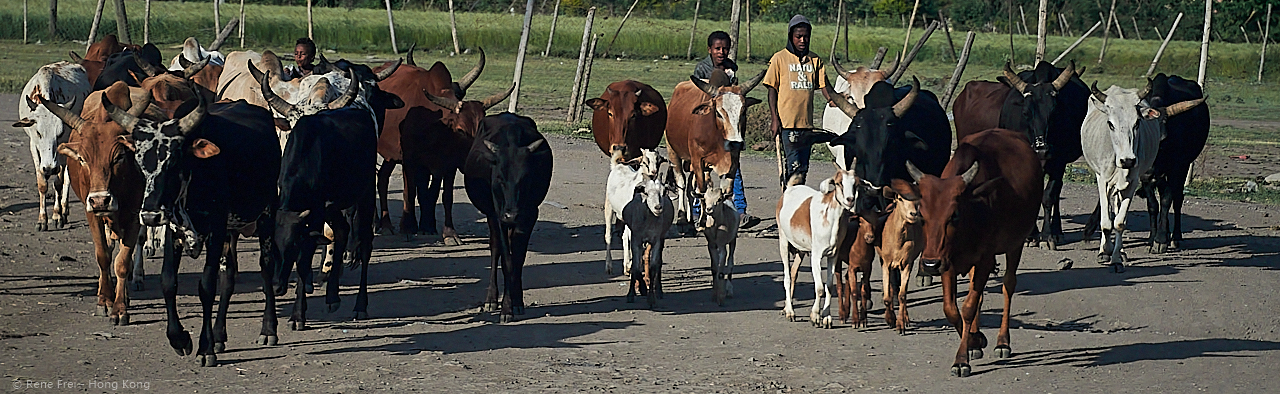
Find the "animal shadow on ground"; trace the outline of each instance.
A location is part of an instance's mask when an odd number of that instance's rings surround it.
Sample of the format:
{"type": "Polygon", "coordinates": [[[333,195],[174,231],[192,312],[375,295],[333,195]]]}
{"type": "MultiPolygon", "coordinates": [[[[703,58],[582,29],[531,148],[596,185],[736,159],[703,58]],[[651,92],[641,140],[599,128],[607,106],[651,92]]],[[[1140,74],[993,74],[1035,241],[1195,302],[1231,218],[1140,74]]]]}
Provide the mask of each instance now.
{"type": "MultiPolygon", "coordinates": [[[[1151,230],[1150,219],[1145,207],[1145,199],[1135,198],[1126,217],[1126,239],[1131,239],[1140,235],[1142,240],[1148,239],[1151,230]]],[[[1073,240],[1077,243],[1082,242],[1085,247],[1096,248],[1100,233],[1095,233],[1091,239],[1083,239],[1083,229],[1090,220],[1090,212],[1076,215],[1064,215],[1064,228],[1065,232],[1077,234],[1067,239],[1073,240]],[[1078,225],[1067,228],[1069,224],[1078,225]]],[[[1188,241],[1191,240],[1190,235],[1193,231],[1203,231],[1210,232],[1223,229],[1221,226],[1222,220],[1205,219],[1200,217],[1183,213],[1182,222],[1184,233],[1188,241]]],[[[1147,245],[1141,245],[1144,249],[1147,245]]]]}
{"type": "Polygon", "coordinates": [[[19,202],[0,208],[0,212],[6,212],[17,213],[29,209],[36,208],[40,205],[36,202],[19,202]]]}
{"type": "Polygon", "coordinates": [[[448,354],[468,353],[511,348],[521,349],[544,348],[578,348],[607,342],[565,342],[570,338],[579,337],[605,330],[618,330],[641,324],[632,322],[591,322],[559,323],[520,323],[504,325],[487,324],[443,332],[330,339],[297,343],[302,346],[329,344],[352,344],[356,346],[310,352],[310,354],[336,354],[370,352],[383,352],[401,355],[413,355],[425,351],[436,351],[448,354]],[[362,341],[381,341],[390,340],[394,343],[372,346],[357,346],[362,341]]]}
{"type": "Polygon", "coordinates": [[[1172,360],[1186,360],[1203,357],[1224,358],[1244,358],[1257,357],[1247,352],[1259,352],[1280,350],[1280,342],[1243,339],[1210,338],[1152,343],[1142,343],[1075,349],[1039,350],[1018,353],[1015,358],[995,360],[991,365],[1012,367],[1068,365],[1074,367],[1092,367],[1131,363],[1139,361],[1172,360]]]}

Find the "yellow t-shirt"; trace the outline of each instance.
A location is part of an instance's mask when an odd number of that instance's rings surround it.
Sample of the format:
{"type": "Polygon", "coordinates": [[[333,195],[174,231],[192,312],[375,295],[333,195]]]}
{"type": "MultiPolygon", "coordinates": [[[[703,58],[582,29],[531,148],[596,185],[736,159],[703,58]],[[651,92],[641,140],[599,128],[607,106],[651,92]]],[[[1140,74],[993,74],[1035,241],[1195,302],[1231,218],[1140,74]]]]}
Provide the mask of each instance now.
{"type": "Polygon", "coordinates": [[[825,89],[826,83],[822,60],[810,51],[804,59],[799,58],[784,48],[773,55],[763,81],[765,85],[775,88],[778,92],[777,108],[782,128],[813,128],[813,89],[825,89]]]}

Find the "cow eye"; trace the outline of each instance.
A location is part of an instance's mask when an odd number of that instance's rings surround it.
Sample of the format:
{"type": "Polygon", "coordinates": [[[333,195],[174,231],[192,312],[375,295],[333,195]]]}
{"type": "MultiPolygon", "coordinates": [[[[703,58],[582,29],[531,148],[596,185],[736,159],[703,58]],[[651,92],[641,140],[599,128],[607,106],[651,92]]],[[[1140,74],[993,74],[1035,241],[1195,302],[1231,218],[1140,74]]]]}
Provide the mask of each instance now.
{"type": "Polygon", "coordinates": [[[1049,94],[1052,97],[1056,97],[1057,93],[1057,91],[1055,90],[1051,90],[1049,94]]]}
{"type": "Polygon", "coordinates": [[[1108,120],[1107,126],[1108,126],[1110,130],[1114,131],[1115,129],[1115,127],[1113,123],[1109,121],[1108,120]]]}

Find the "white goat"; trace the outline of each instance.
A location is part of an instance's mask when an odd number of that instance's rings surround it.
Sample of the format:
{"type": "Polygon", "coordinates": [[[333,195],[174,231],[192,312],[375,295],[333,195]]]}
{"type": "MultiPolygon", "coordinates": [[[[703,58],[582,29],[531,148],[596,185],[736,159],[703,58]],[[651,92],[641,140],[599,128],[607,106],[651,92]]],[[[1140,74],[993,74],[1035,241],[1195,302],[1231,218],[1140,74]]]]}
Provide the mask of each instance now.
{"type": "MultiPolygon", "coordinates": [[[[654,150],[642,149],[642,155],[630,161],[623,161],[621,155],[616,155],[611,160],[611,170],[606,183],[606,197],[604,202],[606,257],[606,274],[611,275],[622,272],[622,268],[615,269],[611,255],[612,238],[613,232],[612,227],[615,222],[624,219],[622,215],[624,208],[633,198],[636,191],[646,174],[652,179],[657,177],[657,168],[661,159],[654,150]]],[[[623,264],[629,264],[631,260],[629,240],[624,226],[623,243],[623,264]]]]}
{"type": "Polygon", "coordinates": [[[733,297],[733,287],[731,282],[740,216],[731,200],[732,194],[724,192],[731,189],[733,179],[723,179],[719,186],[709,185],[703,196],[703,200],[705,204],[702,227],[706,239],[711,261],[713,299],[718,305],[723,306],[726,297],[733,297]]]}

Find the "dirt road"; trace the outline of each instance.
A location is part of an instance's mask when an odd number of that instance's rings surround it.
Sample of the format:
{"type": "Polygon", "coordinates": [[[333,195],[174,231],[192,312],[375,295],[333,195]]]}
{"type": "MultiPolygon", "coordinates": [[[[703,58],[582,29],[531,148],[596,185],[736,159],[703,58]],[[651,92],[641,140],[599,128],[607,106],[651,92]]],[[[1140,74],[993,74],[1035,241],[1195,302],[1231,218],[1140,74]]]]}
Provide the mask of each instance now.
{"type": "MultiPolygon", "coordinates": [[[[1064,194],[1068,244],[1061,251],[1027,250],[1013,307],[1012,359],[975,359],[973,377],[961,379],[948,376],[958,339],[942,315],[939,286],[910,289],[912,328],[902,337],[883,323],[878,268],[873,279],[875,305],[869,329],[815,329],[806,321],[787,323],[780,314],[783,291],[776,239],[744,234],[739,242],[734,296],[721,308],[711,301],[707,250],[701,238],[672,239],[666,244],[665,297],[653,311],[624,301],[624,279],[604,276],[601,214],[605,158],[586,140],[549,136],[558,166],[533,239],[525,279],[528,313],[511,325],[498,325],[496,316],[478,311],[488,277],[485,226],[459,186],[456,210],[465,246],[445,247],[431,240],[406,241],[401,235],[378,236],[370,277],[370,320],[350,322],[354,287],[343,286],[343,308],[326,315],[320,297],[311,297],[310,330],[292,333],[282,323],[279,347],[255,346],[262,305],[254,242],[241,242],[243,264],[228,323],[230,340],[217,368],[199,368],[193,357],[178,357],[167,345],[157,259],[147,261],[146,289],[132,295],[133,324],[119,328],[92,314],[97,272],[83,215],[73,214],[68,229],[35,233],[36,195],[25,134],[13,128],[13,96],[1,97],[0,138],[0,368],[12,392],[277,392],[348,393],[362,391],[493,392],[836,392],[877,390],[906,392],[1271,392],[1280,386],[1273,374],[1280,363],[1280,209],[1254,204],[1188,199],[1184,224],[1190,231],[1182,251],[1155,257],[1139,242],[1148,232],[1146,213],[1133,211],[1126,244],[1132,264],[1126,273],[1114,274],[1094,263],[1097,242],[1080,243],[1080,228],[1097,195],[1094,185],[1069,184],[1064,194]],[[1076,267],[1062,272],[1054,267],[1061,258],[1073,259],[1076,267]]],[[[766,219],[761,228],[773,224],[775,163],[752,155],[743,162],[751,213],[766,219]]],[[[200,331],[197,260],[184,259],[178,298],[183,325],[195,335],[200,331]]],[[[993,339],[1002,301],[995,280],[990,284],[982,324],[993,339]]],[[[806,273],[798,290],[801,316],[813,299],[806,273]]],[[[830,171],[825,165],[814,165],[816,175],[830,171]]],[[[292,290],[280,313],[291,307],[292,290]]]]}

